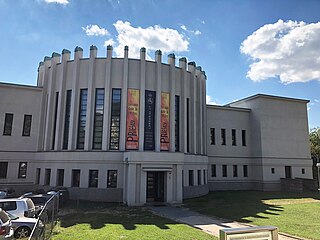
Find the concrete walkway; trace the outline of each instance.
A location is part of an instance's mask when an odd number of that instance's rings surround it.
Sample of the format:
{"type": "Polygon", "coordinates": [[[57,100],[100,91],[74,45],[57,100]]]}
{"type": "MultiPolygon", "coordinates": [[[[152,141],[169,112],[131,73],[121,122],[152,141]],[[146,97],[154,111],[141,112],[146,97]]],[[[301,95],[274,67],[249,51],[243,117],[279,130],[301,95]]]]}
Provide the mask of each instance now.
{"type": "MultiPolygon", "coordinates": [[[[149,208],[154,214],[168,218],[178,222],[187,224],[217,237],[219,237],[219,230],[225,228],[238,228],[251,227],[248,225],[229,220],[219,218],[215,217],[209,217],[198,213],[182,207],[164,206],[150,206],[149,208]]],[[[279,233],[279,240],[293,240],[302,239],[304,238],[299,238],[286,235],[279,233]]]]}

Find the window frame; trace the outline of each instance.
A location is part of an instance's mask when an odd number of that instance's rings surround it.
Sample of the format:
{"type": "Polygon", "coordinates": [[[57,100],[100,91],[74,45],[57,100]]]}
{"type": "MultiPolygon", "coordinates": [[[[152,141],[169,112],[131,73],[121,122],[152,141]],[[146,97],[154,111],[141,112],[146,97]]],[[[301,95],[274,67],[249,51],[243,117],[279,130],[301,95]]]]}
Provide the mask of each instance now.
{"type": "Polygon", "coordinates": [[[32,119],[32,115],[30,114],[24,114],[24,120],[23,125],[22,136],[26,136],[30,137],[31,135],[32,119]],[[30,116],[30,120],[28,122],[27,118],[29,118],[30,116]]]}
{"type": "Polygon", "coordinates": [[[12,134],[13,122],[14,118],[14,114],[12,113],[5,113],[4,127],[3,130],[3,136],[11,136],[12,134]]]}
{"type": "Polygon", "coordinates": [[[28,163],[26,162],[19,162],[18,171],[18,178],[21,179],[25,179],[27,176],[27,167],[28,163]],[[22,165],[25,165],[25,169],[21,168],[24,166],[22,165]]]}

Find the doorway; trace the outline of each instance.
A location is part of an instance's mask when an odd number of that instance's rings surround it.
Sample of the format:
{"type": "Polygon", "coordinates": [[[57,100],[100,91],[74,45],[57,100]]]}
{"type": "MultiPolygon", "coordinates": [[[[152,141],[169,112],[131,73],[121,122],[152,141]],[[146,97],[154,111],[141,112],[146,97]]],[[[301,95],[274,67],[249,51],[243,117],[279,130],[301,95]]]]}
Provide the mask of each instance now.
{"type": "Polygon", "coordinates": [[[146,201],[149,202],[164,202],[164,175],[165,175],[163,171],[148,171],[147,174],[147,184],[146,201]]]}
{"type": "Polygon", "coordinates": [[[292,176],[292,171],[291,166],[285,166],[285,178],[290,178],[291,180],[292,176]]]}

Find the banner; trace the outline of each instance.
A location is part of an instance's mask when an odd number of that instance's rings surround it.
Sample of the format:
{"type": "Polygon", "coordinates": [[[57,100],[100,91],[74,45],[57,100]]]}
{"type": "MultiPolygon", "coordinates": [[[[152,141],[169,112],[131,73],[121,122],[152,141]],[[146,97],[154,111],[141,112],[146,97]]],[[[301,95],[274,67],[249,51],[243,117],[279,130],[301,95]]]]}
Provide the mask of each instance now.
{"type": "Polygon", "coordinates": [[[146,90],[145,93],[145,113],[144,132],[144,150],[155,150],[154,126],[155,116],[155,106],[156,92],[154,91],[150,91],[146,90]]]}
{"type": "Polygon", "coordinates": [[[160,150],[168,151],[170,148],[170,117],[169,113],[170,107],[170,97],[169,93],[161,93],[161,108],[160,135],[160,150]]]}
{"type": "Polygon", "coordinates": [[[133,89],[128,89],[127,109],[126,128],[126,149],[131,150],[138,150],[139,146],[139,90],[133,89]]]}

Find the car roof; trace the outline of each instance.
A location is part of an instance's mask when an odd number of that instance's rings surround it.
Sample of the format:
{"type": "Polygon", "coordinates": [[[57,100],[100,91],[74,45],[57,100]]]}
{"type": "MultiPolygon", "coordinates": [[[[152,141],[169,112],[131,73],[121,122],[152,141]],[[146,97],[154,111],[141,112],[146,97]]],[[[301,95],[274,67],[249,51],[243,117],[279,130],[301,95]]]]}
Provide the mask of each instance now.
{"type": "Polygon", "coordinates": [[[21,201],[26,201],[27,198],[6,198],[4,199],[0,199],[0,202],[6,202],[21,201]]]}

